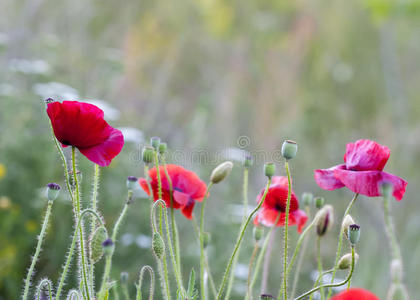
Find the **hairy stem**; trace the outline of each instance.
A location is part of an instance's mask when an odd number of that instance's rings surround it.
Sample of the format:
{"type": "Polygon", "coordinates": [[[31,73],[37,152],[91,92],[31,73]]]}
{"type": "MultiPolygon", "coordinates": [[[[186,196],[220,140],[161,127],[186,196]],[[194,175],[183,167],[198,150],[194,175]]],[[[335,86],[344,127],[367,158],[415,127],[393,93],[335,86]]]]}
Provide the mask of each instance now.
{"type": "Polygon", "coordinates": [[[150,276],[150,283],[149,296],[149,300],[153,300],[154,292],[155,279],[155,275],[153,269],[149,266],[143,266],[140,272],[138,285],[136,287],[137,291],[136,296],[136,300],[141,300],[142,298],[142,294],[141,296],[142,290],[142,284],[144,276],[145,271],[148,271],[150,276]]]}
{"type": "Polygon", "coordinates": [[[202,201],[201,207],[200,222],[200,232],[199,236],[200,240],[200,282],[201,300],[205,300],[206,296],[205,289],[205,282],[204,277],[205,263],[204,242],[204,237],[203,239],[204,231],[204,217],[205,205],[208,197],[209,191],[213,184],[212,181],[208,186],[204,197],[202,201]]]}

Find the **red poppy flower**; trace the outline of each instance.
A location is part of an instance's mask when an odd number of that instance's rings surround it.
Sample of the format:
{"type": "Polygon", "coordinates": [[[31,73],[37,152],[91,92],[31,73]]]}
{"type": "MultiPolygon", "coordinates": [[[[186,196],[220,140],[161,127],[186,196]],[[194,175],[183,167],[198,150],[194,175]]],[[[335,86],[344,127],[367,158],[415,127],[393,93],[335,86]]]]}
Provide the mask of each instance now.
{"type": "Polygon", "coordinates": [[[47,104],[47,113],[51,121],[54,133],[57,139],[63,147],[74,146],[91,161],[101,166],[108,166],[111,162],[113,158],[119,154],[124,144],[124,139],[121,131],[113,128],[104,120],[104,112],[95,105],[74,101],[65,101],[63,102],[52,102],[47,104]]]}
{"type": "Polygon", "coordinates": [[[322,189],[329,190],[334,190],[345,186],[354,192],[371,197],[380,196],[380,185],[385,182],[393,184],[393,196],[399,201],[403,198],[406,188],[407,182],[400,178],[392,174],[382,171],[390,155],[390,151],[387,147],[370,140],[359,140],[354,143],[347,144],[346,151],[344,158],[344,164],[339,165],[326,169],[319,169],[314,171],[314,177],[316,182],[322,189]]]}
{"type": "Polygon", "coordinates": [[[354,288],[347,290],[340,293],[331,298],[331,300],[379,300],[379,298],[375,295],[369,291],[359,288],[354,288]]]}
{"type": "MultiPolygon", "coordinates": [[[[280,176],[272,176],[272,182],[267,193],[265,200],[257,214],[254,220],[254,224],[261,224],[265,226],[273,226],[280,214],[280,218],[275,226],[284,226],[285,222],[285,215],[288,192],[288,181],[286,177],[280,176]]],[[[289,214],[289,225],[297,225],[298,232],[301,232],[307,220],[307,216],[305,212],[299,209],[299,205],[298,200],[293,190],[292,189],[291,196],[289,214]]],[[[264,188],[257,197],[257,203],[261,201],[265,189],[264,188]]]]}
{"type": "MultiPolygon", "coordinates": [[[[192,171],[187,170],[180,166],[172,164],[166,165],[167,171],[172,183],[173,191],[173,199],[172,204],[174,209],[180,209],[184,216],[191,220],[192,217],[192,212],[196,201],[201,202],[205,195],[207,188],[206,184],[192,171]]],[[[163,166],[159,167],[162,186],[162,197],[165,202],[167,207],[171,206],[170,192],[169,183],[166,177],[163,166]]],[[[150,183],[153,193],[154,201],[159,200],[158,191],[158,181],[156,167],[149,170],[150,183]]],[[[147,180],[140,177],[139,182],[145,192],[150,195],[150,191],[148,185],[147,180]]]]}

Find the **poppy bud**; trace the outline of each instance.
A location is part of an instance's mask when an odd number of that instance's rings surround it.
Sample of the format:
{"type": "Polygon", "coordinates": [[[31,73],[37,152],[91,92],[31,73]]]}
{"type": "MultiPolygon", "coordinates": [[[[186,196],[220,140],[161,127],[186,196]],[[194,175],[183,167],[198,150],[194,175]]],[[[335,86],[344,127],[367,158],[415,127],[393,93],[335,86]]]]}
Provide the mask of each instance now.
{"type": "Polygon", "coordinates": [[[164,256],[165,250],[165,246],[164,242],[162,238],[158,232],[156,232],[153,234],[152,243],[152,248],[154,253],[158,259],[160,259],[164,256]]]}
{"type": "Polygon", "coordinates": [[[355,222],[351,216],[351,215],[347,214],[349,215],[346,215],[342,223],[342,227],[341,227],[344,232],[344,233],[348,239],[348,229],[350,225],[355,224],[355,222]]]}
{"type": "Polygon", "coordinates": [[[54,201],[58,196],[61,188],[59,187],[61,186],[55,183],[49,183],[48,185],[47,183],[47,188],[46,193],[47,199],[50,201],[54,201]]]}
{"type": "Polygon", "coordinates": [[[296,155],[298,148],[298,146],[296,142],[289,140],[287,140],[283,142],[283,143],[281,151],[283,157],[287,160],[293,159],[296,155]]]}
{"type": "Polygon", "coordinates": [[[90,258],[94,264],[95,263],[98,262],[102,257],[104,253],[103,244],[107,238],[108,234],[106,228],[103,226],[97,228],[90,238],[89,241],[90,258]]]}
{"type": "Polygon", "coordinates": [[[203,232],[203,244],[204,248],[206,248],[210,242],[211,240],[211,234],[208,232],[203,232]]]}
{"type": "Polygon", "coordinates": [[[147,163],[152,163],[154,158],[154,149],[152,147],[146,146],[145,146],[142,151],[142,159],[144,163],[149,164],[147,163]]]}
{"type": "Polygon", "coordinates": [[[256,242],[260,241],[263,236],[264,232],[264,230],[262,226],[254,226],[253,231],[253,235],[255,242],[256,242]]]}
{"type": "Polygon", "coordinates": [[[227,161],[225,162],[220,164],[212,171],[210,179],[212,183],[216,184],[217,183],[221,182],[227,176],[228,176],[231,171],[233,167],[233,163],[231,161],[227,161]]]}
{"type": "MultiPolygon", "coordinates": [[[[342,270],[348,269],[351,267],[352,261],[352,254],[350,253],[346,253],[348,254],[343,255],[339,261],[338,264],[338,268],[342,270]]],[[[355,255],[355,264],[357,263],[359,256],[356,252],[355,255]]]]}
{"type": "Polygon", "coordinates": [[[113,254],[115,247],[114,243],[111,238],[107,238],[102,244],[104,254],[106,255],[104,256],[111,256],[113,254]]]}
{"type": "Polygon", "coordinates": [[[260,300],[268,300],[273,299],[275,298],[271,295],[267,294],[261,294],[260,296],[260,300]]]}
{"type": "Polygon", "coordinates": [[[253,164],[253,160],[252,156],[248,155],[247,155],[244,160],[244,167],[246,168],[250,168],[253,164]]]}
{"type": "Polygon", "coordinates": [[[305,192],[304,194],[303,192],[302,198],[302,202],[304,206],[310,206],[313,200],[313,195],[311,193],[305,192]]]}
{"type": "Polygon", "coordinates": [[[390,198],[392,196],[393,192],[393,185],[391,183],[387,182],[383,182],[381,183],[380,184],[380,189],[382,197],[386,198],[390,198]]]}
{"type": "Polygon", "coordinates": [[[325,200],[323,197],[316,197],[314,200],[316,208],[320,209],[324,206],[325,200]]]}
{"type": "Polygon", "coordinates": [[[162,142],[162,143],[159,144],[159,146],[158,150],[161,155],[165,154],[165,153],[167,149],[167,143],[162,142]]]}
{"type": "Polygon", "coordinates": [[[325,205],[321,210],[319,210],[315,217],[316,219],[316,231],[318,235],[318,236],[322,236],[326,234],[327,232],[331,227],[333,223],[333,206],[329,205],[325,205]]]}
{"type": "Polygon", "coordinates": [[[401,282],[402,281],[403,273],[401,261],[398,259],[393,259],[390,266],[391,275],[392,281],[397,281],[401,282]]]}
{"type": "Polygon", "coordinates": [[[360,238],[360,226],[356,224],[353,224],[349,226],[348,231],[348,237],[350,242],[352,246],[355,246],[358,242],[360,238]]]}
{"type": "Polygon", "coordinates": [[[159,148],[160,142],[161,144],[161,139],[158,137],[152,137],[150,143],[152,147],[156,150],[160,149],[159,148]]]}
{"type": "Polygon", "coordinates": [[[265,177],[266,175],[269,179],[270,178],[275,174],[275,170],[276,168],[274,163],[270,162],[269,163],[265,163],[264,165],[264,169],[265,177]]]}
{"type": "Polygon", "coordinates": [[[129,274],[126,272],[121,272],[120,276],[120,280],[121,284],[126,285],[128,282],[129,274]]]}
{"type": "Polygon", "coordinates": [[[127,177],[127,181],[126,183],[127,187],[129,190],[133,190],[138,186],[137,181],[138,183],[138,178],[133,176],[129,176],[127,177]]]}

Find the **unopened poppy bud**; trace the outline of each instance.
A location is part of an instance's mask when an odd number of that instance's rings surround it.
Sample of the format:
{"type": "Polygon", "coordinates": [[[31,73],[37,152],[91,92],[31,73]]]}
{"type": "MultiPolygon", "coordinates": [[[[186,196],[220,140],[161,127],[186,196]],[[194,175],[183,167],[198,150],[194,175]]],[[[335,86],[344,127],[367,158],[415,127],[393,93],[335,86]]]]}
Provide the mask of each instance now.
{"type": "Polygon", "coordinates": [[[297,154],[298,146],[296,142],[289,140],[287,140],[283,142],[283,143],[281,151],[283,157],[287,160],[293,159],[296,155],[297,154]]]}
{"type": "Polygon", "coordinates": [[[49,183],[48,185],[47,183],[47,188],[46,193],[47,199],[50,201],[54,201],[58,196],[60,192],[60,185],[59,185],[55,183],[49,183]]]}
{"type": "Polygon", "coordinates": [[[313,195],[310,193],[306,192],[302,194],[302,202],[304,206],[310,206],[313,200],[313,195]]]}
{"type": "Polygon", "coordinates": [[[275,298],[271,295],[267,294],[261,294],[260,296],[260,300],[268,300],[273,299],[275,298]]]}
{"type": "Polygon", "coordinates": [[[159,145],[159,146],[158,150],[161,155],[165,154],[165,153],[167,149],[167,143],[161,142],[159,145]]]}
{"type": "Polygon", "coordinates": [[[355,224],[355,222],[351,216],[352,215],[348,215],[350,214],[346,215],[342,223],[342,227],[341,227],[343,231],[347,238],[348,238],[348,229],[350,225],[355,224]]]}
{"type": "Polygon", "coordinates": [[[111,238],[107,238],[102,244],[104,254],[106,255],[104,256],[111,256],[113,254],[115,247],[114,243],[111,238]]]}
{"type": "Polygon", "coordinates": [[[134,190],[138,185],[138,178],[134,176],[129,176],[128,175],[126,184],[128,189],[130,190],[134,190]]]}
{"type": "Polygon", "coordinates": [[[255,242],[256,242],[260,241],[263,236],[264,232],[264,230],[262,226],[254,226],[253,231],[253,235],[255,242]]]}
{"type": "Polygon", "coordinates": [[[160,259],[164,256],[165,250],[165,245],[163,240],[161,236],[158,232],[156,232],[153,234],[152,243],[152,248],[154,253],[158,259],[160,259]]]}
{"type": "Polygon", "coordinates": [[[129,274],[126,272],[121,272],[120,276],[120,280],[121,284],[126,285],[128,282],[129,274]]]}
{"type": "Polygon", "coordinates": [[[205,249],[209,244],[211,240],[211,234],[208,232],[204,232],[203,235],[203,245],[205,249]]]}
{"type": "MultiPolygon", "coordinates": [[[[342,270],[348,269],[351,267],[352,261],[352,254],[350,253],[346,253],[348,254],[343,255],[339,261],[338,264],[338,268],[342,270]]],[[[356,252],[355,255],[355,264],[357,263],[359,256],[356,252]]]]}
{"type": "Polygon", "coordinates": [[[150,143],[152,147],[156,150],[160,149],[159,148],[160,142],[161,144],[161,139],[158,137],[152,137],[150,143]]]}
{"type": "Polygon", "coordinates": [[[399,259],[393,259],[390,266],[391,275],[392,281],[396,281],[401,282],[403,278],[403,270],[401,262],[399,259]]]}
{"type": "Polygon", "coordinates": [[[247,155],[244,160],[244,167],[246,168],[250,168],[253,164],[253,160],[252,156],[248,155],[247,155]]]}
{"type": "Polygon", "coordinates": [[[325,205],[321,210],[319,210],[315,217],[316,219],[316,231],[318,235],[318,236],[322,236],[326,234],[331,227],[333,223],[333,206],[329,205],[325,205]]]}
{"type": "Polygon", "coordinates": [[[393,192],[393,185],[391,183],[387,182],[383,182],[381,183],[380,184],[380,189],[382,197],[386,198],[390,198],[392,196],[393,192]]]}
{"type": "Polygon", "coordinates": [[[152,163],[154,158],[154,151],[153,147],[145,146],[142,151],[142,159],[144,163],[149,164],[147,163],[152,163]]]}
{"type": "Polygon", "coordinates": [[[104,253],[103,243],[105,242],[108,237],[107,229],[103,226],[97,228],[90,238],[89,241],[90,258],[94,264],[95,263],[98,262],[102,257],[104,253]]]}
{"type": "Polygon", "coordinates": [[[320,209],[324,206],[325,200],[323,197],[316,197],[314,200],[316,208],[320,209]]]}
{"type": "Polygon", "coordinates": [[[358,242],[360,238],[360,226],[356,224],[353,224],[349,226],[348,231],[348,237],[350,242],[352,246],[355,246],[358,242]]]}
{"type": "Polygon", "coordinates": [[[267,163],[265,163],[264,166],[264,170],[265,176],[268,176],[266,177],[271,178],[275,173],[275,164],[271,162],[267,163]]]}
{"type": "Polygon", "coordinates": [[[231,161],[227,161],[220,164],[212,171],[211,176],[210,178],[211,182],[215,184],[220,182],[226,178],[229,174],[231,171],[233,167],[233,163],[231,161]]]}

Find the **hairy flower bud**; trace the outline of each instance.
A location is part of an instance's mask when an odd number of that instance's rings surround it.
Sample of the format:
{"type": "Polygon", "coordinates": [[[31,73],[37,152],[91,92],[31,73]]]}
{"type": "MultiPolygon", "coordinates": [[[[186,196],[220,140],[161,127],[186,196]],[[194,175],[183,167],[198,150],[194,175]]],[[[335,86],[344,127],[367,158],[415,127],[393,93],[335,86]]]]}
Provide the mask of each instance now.
{"type": "Polygon", "coordinates": [[[104,254],[106,255],[104,256],[111,256],[113,254],[115,247],[114,243],[111,238],[107,238],[102,244],[104,254]]]}
{"type": "Polygon", "coordinates": [[[167,149],[167,143],[161,142],[159,145],[159,146],[158,150],[161,155],[165,154],[165,153],[167,149]]]}
{"type": "Polygon", "coordinates": [[[227,161],[220,164],[212,171],[211,176],[210,178],[211,182],[215,184],[220,182],[226,178],[229,174],[231,171],[233,167],[233,163],[231,161],[227,161]]]}
{"type": "MultiPolygon", "coordinates": [[[[340,259],[338,263],[338,268],[342,270],[348,269],[351,267],[352,259],[352,254],[350,253],[346,253],[348,254],[343,255],[340,259]]],[[[355,264],[356,264],[359,258],[359,256],[356,252],[355,254],[355,264]]]]}
{"type": "Polygon", "coordinates": [[[154,253],[158,259],[160,259],[164,256],[165,250],[165,245],[163,240],[161,236],[158,232],[156,232],[153,234],[152,243],[152,248],[154,253]]]}
{"type": "Polygon", "coordinates": [[[244,160],[244,167],[246,168],[250,168],[253,164],[253,160],[252,156],[248,155],[247,155],[244,160]]]}
{"type": "Polygon", "coordinates": [[[306,192],[302,194],[302,202],[304,206],[310,206],[313,200],[313,196],[312,193],[310,193],[306,192]]]}
{"type": "Polygon", "coordinates": [[[348,234],[349,240],[352,246],[355,246],[358,242],[360,238],[360,226],[356,224],[353,224],[349,226],[348,230],[348,234]]]}
{"type": "Polygon", "coordinates": [[[152,147],[146,146],[142,148],[142,159],[144,163],[149,164],[147,163],[152,163],[154,158],[154,149],[152,147]]]}
{"type": "Polygon", "coordinates": [[[49,183],[48,185],[47,183],[46,195],[48,200],[50,201],[54,201],[58,196],[60,192],[61,186],[55,183],[49,183]]]}
{"type": "Polygon", "coordinates": [[[270,162],[269,163],[265,163],[264,165],[264,169],[265,177],[266,175],[269,179],[270,178],[275,174],[275,170],[276,168],[274,163],[270,162]]]}
{"type": "Polygon", "coordinates": [[[320,209],[324,206],[325,202],[325,199],[322,197],[315,197],[314,201],[315,203],[316,208],[320,209]]]}
{"type": "Polygon", "coordinates": [[[315,217],[316,221],[316,231],[318,235],[318,236],[322,236],[326,234],[331,227],[333,223],[333,206],[329,205],[325,205],[321,210],[319,210],[315,217]]]}
{"type": "Polygon", "coordinates": [[[90,258],[94,264],[95,263],[98,262],[102,257],[104,253],[103,244],[108,237],[107,229],[103,226],[100,227],[99,226],[91,236],[89,240],[89,246],[90,258]]]}
{"type": "Polygon", "coordinates": [[[152,137],[150,141],[151,146],[156,150],[160,149],[159,148],[160,142],[161,144],[161,139],[158,137],[152,137]]]}
{"type": "Polygon", "coordinates": [[[130,190],[134,190],[138,185],[138,178],[133,176],[128,176],[127,179],[126,184],[128,189],[130,190]]]}
{"type": "Polygon", "coordinates": [[[290,140],[286,140],[285,142],[284,140],[281,150],[282,156],[287,160],[293,159],[296,155],[297,154],[298,146],[296,142],[290,140]]]}
{"type": "Polygon", "coordinates": [[[256,242],[260,241],[263,236],[264,232],[264,228],[261,226],[254,226],[253,231],[253,235],[255,242],[256,242]]]}
{"type": "Polygon", "coordinates": [[[343,220],[341,229],[342,229],[346,237],[348,238],[348,229],[350,225],[355,224],[355,222],[351,216],[351,215],[347,214],[343,220]]]}
{"type": "Polygon", "coordinates": [[[209,244],[211,240],[211,234],[208,232],[203,232],[203,245],[205,249],[209,244]]]}

